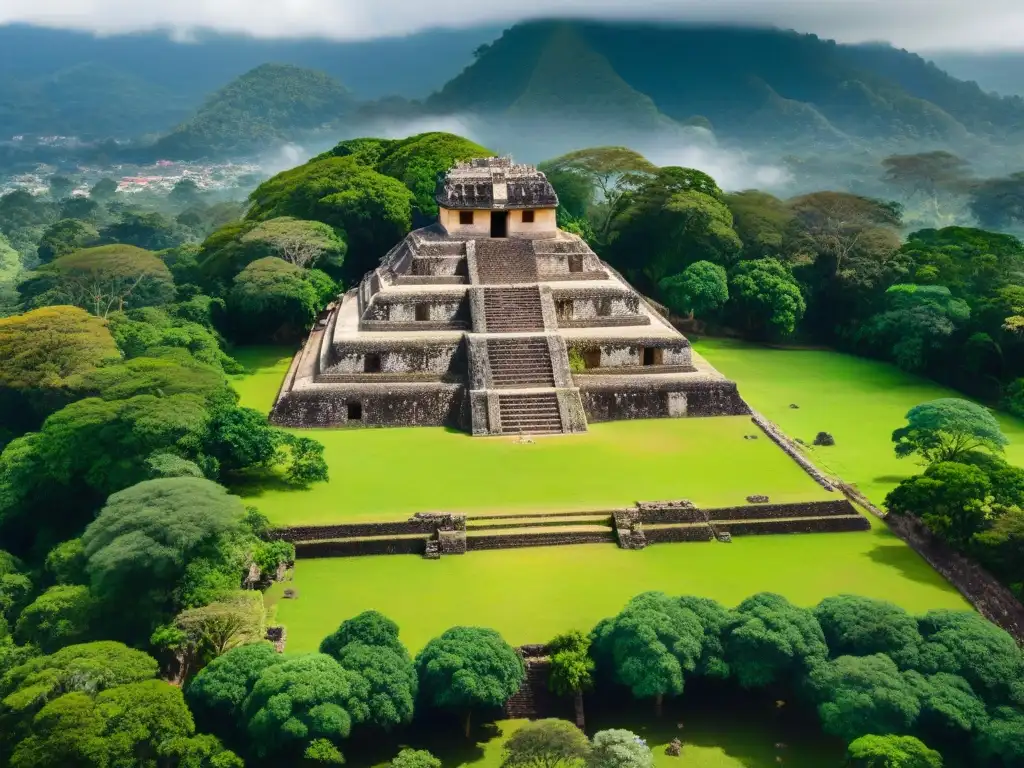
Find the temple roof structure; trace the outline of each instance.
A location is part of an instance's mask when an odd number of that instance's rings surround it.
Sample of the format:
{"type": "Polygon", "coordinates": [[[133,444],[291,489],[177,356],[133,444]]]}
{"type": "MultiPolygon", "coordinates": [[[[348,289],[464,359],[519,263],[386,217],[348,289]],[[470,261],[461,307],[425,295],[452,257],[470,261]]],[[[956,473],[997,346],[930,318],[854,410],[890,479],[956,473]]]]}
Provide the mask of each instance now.
{"type": "Polygon", "coordinates": [[[545,175],[533,166],[514,163],[509,157],[476,158],[457,164],[438,181],[434,198],[440,207],[459,210],[493,209],[498,210],[547,208],[555,208],[558,204],[557,194],[545,175]]]}

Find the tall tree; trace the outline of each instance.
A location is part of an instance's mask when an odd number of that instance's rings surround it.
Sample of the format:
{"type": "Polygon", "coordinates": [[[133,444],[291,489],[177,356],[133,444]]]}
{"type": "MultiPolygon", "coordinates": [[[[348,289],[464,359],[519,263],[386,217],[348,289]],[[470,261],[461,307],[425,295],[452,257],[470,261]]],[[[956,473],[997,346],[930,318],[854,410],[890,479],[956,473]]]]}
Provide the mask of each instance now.
{"type": "Polygon", "coordinates": [[[594,663],[589,654],[591,642],[589,637],[578,631],[573,631],[556,636],[548,645],[548,650],[551,660],[551,670],[548,685],[557,696],[573,696],[577,728],[582,730],[585,726],[583,695],[584,691],[592,687],[594,663]]]}
{"type": "Polygon", "coordinates": [[[551,718],[528,722],[515,732],[505,743],[502,768],[556,768],[575,765],[588,755],[590,746],[586,736],[580,729],[567,721],[551,718]]]}
{"type": "Polygon", "coordinates": [[[525,677],[523,661],[515,651],[493,630],[471,627],[454,627],[430,641],[416,657],[415,663],[424,700],[435,707],[459,711],[463,714],[464,731],[467,739],[471,731],[471,717],[474,709],[500,706],[518,691],[525,677]]]}
{"type": "Polygon", "coordinates": [[[913,407],[906,415],[907,424],[895,430],[892,435],[897,457],[905,457],[916,454],[926,462],[958,461],[974,451],[981,449],[1000,454],[1008,442],[998,422],[988,409],[970,401],[954,398],[942,398],[913,407]]]}
{"type": "Polygon", "coordinates": [[[799,287],[789,268],[777,259],[769,258],[752,261],[745,261],[738,263],[731,273],[729,283],[730,311],[743,328],[753,337],[762,338],[793,333],[806,310],[806,304],[799,287]]]}
{"type": "Polygon", "coordinates": [[[41,262],[46,263],[79,250],[96,244],[98,237],[98,232],[92,224],[75,218],[63,218],[48,227],[43,233],[38,246],[38,256],[41,262]]]}

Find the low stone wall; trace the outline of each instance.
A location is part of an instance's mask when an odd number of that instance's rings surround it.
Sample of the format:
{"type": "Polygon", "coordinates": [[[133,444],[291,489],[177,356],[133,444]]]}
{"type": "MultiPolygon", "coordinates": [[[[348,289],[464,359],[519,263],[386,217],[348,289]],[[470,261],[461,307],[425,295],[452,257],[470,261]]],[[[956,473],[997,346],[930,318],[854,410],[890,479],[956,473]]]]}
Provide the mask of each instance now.
{"type": "Polygon", "coordinates": [[[622,382],[590,381],[582,376],[578,381],[582,403],[589,421],[596,422],[631,419],[695,416],[743,415],[749,412],[733,381],[700,381],[696,382],[648,381],[641,377],[623,377],[622,382]]]}
{"type": "Polygon", "coordinates": [[[274,529],[273,534],[274,538],[295,542],[311,542],[321,540],[363,537],[398,535],[421,533],[425,535],[433,535],[437,529],[437,523],[429,520],[411,520],[398,522],[359,523],[318,526],[299,526],[274,529]]]}
{"type": "Polygon", "coordinates": [[[357,385],[332,384],[292,390],[277,401],[271,414],[271,423],[278,426],[309,428],[350,426],[354,423],[363,426],[448,426],[459,429],[468,429],[469,421],[468,404],[465,387],[453,384],[423,385],[357,385]],[[350,407],[358,404],[361,418],[354,422],[349,421],[350,407]]]}
{"type": "Polygon", "coordinates": [[[360,540],[301,542],[295,545],[297,558],[305,559],[370,555],[422,554],[425,552],[427,537],[421,538],[401,538],[360,540]]]}
{"type": "Polygon", "coordinates": [[[606,533],[590,532],[582,533],[546,533],[472,536],[467,537],[467,549],[471,551],[482,550],[582,544],[599,543],[606,544],[615,542],[615,536],[611,529],[606,533]]]}
{"type": "Polygon", "coordinates": [[[560,318],[557,323],[559,328],[618,327],[628,327],[646,325],[650,325],[650,318],[646,315],[624,315],[620,316],[599,316],[587,318],[575,318],[568,319],[560,318]]]}
{"type": "Polygon", "coordinates": [[[817,517],[834,516],[838,517],[858,515],[857,510],[845,498],[836,500],[780,504],[761,504],[722,508],[713,508],[705,510],[710,521],[714,523],[736,520],[769,520],[778,518],[817,517]]]}
{"type": "Polygon", "coordinates": [[[887,523],[890,530],[919,554],[934,569],[953,585],[979,613],[1012,635],[1020,644],[1024,644],[1024,605],[1002,584],[991,574],[978,564],[951,549],[945,542],[935,536],[919,521],[912,517],[886,514],[852,486],[840,485],[841,490],[851,499],[887,523]]]}
{"type": "Polygon", "coordinates": [[[808,475],[829,492],[836,490],[830,479],[817,469],[809,459],[804,455],[793,441],[778,427],[754,410],[750,409],[752,420],[764,433],[805,470],[808,475]]]}
{"type": "Polygon", "coordinates": [[[865,531],[870,529],[870,522],[860,514],[852,516],[838,516],[797,520],[771,520],[740,522],[713,522],[715,528],[720,532],[727,532],[734,536],[766,534],[819,533],[829,533],[865,531]]]}
{"type": "Polygon", "coordinates": [[[714,537],[712,530],[706,525],[681,528],[643,529],[647,544],[660,543],[713,541],[714,537]]]}

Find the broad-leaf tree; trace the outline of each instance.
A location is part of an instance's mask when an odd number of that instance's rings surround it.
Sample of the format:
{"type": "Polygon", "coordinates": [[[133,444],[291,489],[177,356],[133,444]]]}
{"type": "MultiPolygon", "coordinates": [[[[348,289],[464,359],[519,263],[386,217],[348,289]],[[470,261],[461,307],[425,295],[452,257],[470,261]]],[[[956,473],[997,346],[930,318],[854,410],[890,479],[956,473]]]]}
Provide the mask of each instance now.
{"type": "Polygon", "coordinates": [[[943,768],[943,762],[940,754],[913,736],[889,735],[863,735],[850,743],[847,752],[847,760],[852,768],[943,768]]]}
{"type": "Polygon", "coordinates": [[[568,721],[551,718],[528,722],[515,732],[505,743],[502,768],[559,768],[559,766],[571,766],[586,758],[590,750],[590,745],[586,736],[580,729],[568,721]]]}
{"type": "Polygon", "coordinates": [[[957,461],[978,450],[985,450],[995,453],[1001,453],[1008,442],[997,421],[988,409],[971,401],[955,398],[944,398],[924,403],[914,407],[906,414],[907,424],[895,430],[892,435],[896,455],[902,458],[916,454],[927,463],[957,461]]]}
{"type": "Polygon", "coordinates": [[[548,685],[557,696],[573,696],[577,728],[585,728],[585,719],[583,701],[583,693],[592,687],[593,681],[594,662],[589,653],[591,642],[589,637],[578,631],[573,631],[556,636],[548,645],[551,663],[551,669],[548,685]]]}

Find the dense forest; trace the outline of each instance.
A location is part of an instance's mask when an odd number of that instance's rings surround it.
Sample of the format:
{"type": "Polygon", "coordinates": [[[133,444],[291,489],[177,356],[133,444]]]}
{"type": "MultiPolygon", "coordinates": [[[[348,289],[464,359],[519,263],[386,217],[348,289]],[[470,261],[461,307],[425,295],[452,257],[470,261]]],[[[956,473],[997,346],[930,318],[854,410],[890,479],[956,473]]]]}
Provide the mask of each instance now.
{"type": "MultiPolygon", "coordinates": [[[[246,204],[212,203],[192,183],[179,183],[162,213],[126,204],[108,179],[74,199],[67,179],[53,177],[45,197],[15,192],[0,197],[3,316],[0,320],[0,425],[0,734],[0,759],[18,768],[78,765],[208,766],[338,764],[344,755],[381,754],[398,768],[438,768],[434,756],[397,749],[438,728],[459,744],[519,686],[525,673],[519,656],[491,629],[453,627],[410,656],[391,620],[372,612],[347,620],[314,653],[281,655],[262,640],[267,622],[261,592],[294,557],[293,545],[270,538],[267,519],[236,494],[254,481],[299,487],[327,479],[322,444],[272,427],[264,414],[239,406],[228,377],[241,369],[230,353],[238,343],[298,342],[336,293],[351,286],[411,229],[432,221],[436,178],[455,161],[492,154],[489,149],[452,134],[430,133],[400,139],[352,139],[257,186],[246,204]]],[[[551,159],[542,165],[560,195],[560,225],[578,234],[693,335],[714,332],[785,344],[825,344],[890,361],[1024,416],[1024,244],[1008,234],[975,227],[906,230],[901,203],[827,190],[783,200],[756,190],[726,194],[712,176],[692,168],[660,167],[625,147],[594,147],[551,159]]],[[[588,701],[643,701],[657,713],[686,690],[704,690],[728,707],[753,698],[788,702],[847,744],[852,765],[886,765],[879,756],[908,755],[924,766],[957,765],[1009,768],[1024,763],[1024,655],[1011,637],[976,614],[937,610],[916,618],[887,603],[853,597],[832,597],[810,610],[772,594],[754,595],[731,610],[705,599],[646,594],[586,633],[557,638],[551,689],[568,698],[589,690],[588,701]]],[[[922,404],[893,435],[894,451],[927,467],[889,495],[891,513],[914,516],[950,544],[978,559],[1020,596],[1024,579],[1024,472],[1001,459],[1005,439],[987,408],[961,399],[922,404]]],[[[563,724],[542,721],[506,746],[511,764],[555,748],[596,768],[650,768],[650,753],[632,751],[634,736],[571,736],[563,724]]],[[[893,156],[879,170],[893,186],[942,208],[958,194],[986,212],[984,185],[968,185],[954,155],[893,156]]]]}

